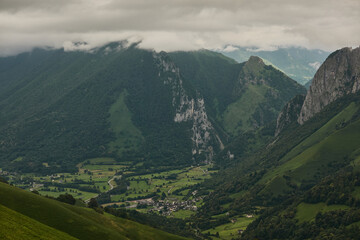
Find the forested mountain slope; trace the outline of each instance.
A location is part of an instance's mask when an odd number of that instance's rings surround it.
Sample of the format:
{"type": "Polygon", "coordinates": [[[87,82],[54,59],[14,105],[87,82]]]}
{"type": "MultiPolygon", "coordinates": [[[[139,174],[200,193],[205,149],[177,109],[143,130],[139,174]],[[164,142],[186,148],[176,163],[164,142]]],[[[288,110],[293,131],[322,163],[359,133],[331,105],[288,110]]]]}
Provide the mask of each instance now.
{"type": "MultiPolygon", "coordinates": [[[[261,215],[249,227],[241,237],[245,239],[327,239],[326,236],[334,235],[340,239],[353,239],[359,231],[358,226],[359,220],[357,216],[359,209],[358,183],[360,148],[360,96],[358,90],[350,93],[338,95],[336,99],[328,104],[301,125],[296,121],[302,107],[291,108],[285,106],[283,113],[294,111],[293,115],[288,116],[288,123],[278,135],[264,148],[256,153],[236,158],[230,167],[222,171],[211,180],[203,184],[203,188],[214,191],[204,200],[205,204],[200,210],[197,216],[198,227],[206,229],[206,223],[216,226],[239,216],[250,214],[261,215]],[[211,216],[225,214],[224,217],[215,219],[211,216]]],[[[323,80],[329,85],[334,81],[340,82],[345,81],[340,77],[351,76],[358,66],[349,70],[347,74],[334,79],[330,77],[323,80]]],[[[324,65],[335,57],[341,59],[348,51],[339,51],[329,56],[324,65]]],[[[303,97],[290,101],[290,104],[302,105],[303,97]]],[[[228,150],[233,152],[242,147],[235,144],[230,146],[228,150]]],[[[326,95],[332,95],[330,91],[324,90],[316,93],[326,95]]],[[[348,65],[344,65],[339,68],[346,69],[353,64],[349,60],[348,65]]],[[[356,77],[349,80],[351,86],[357,82],[356,77]]],[[[316,94],[310,90],[308,94],[316,94]]]]}
{"type": "Polygon", "coordinates": [[[138,48],[136,44],[130,45],[126,42],[117,42],[86,52],[79,51],[67,52],[63,50],[38,49],[12,57],[0,58],[0,160],[3,167],[17,171],[59,172],[74,171],[76,164],[90,158],[107,156],[124,161],[131,160],[134,164],[141,163],[144,169],[154,166],[177,166],[214,161],[213,157],[239,134],[258,129],[274,120],[284,104],[297,94],[304,93],[305,89],[277,70],[264,64],[259,58],[253,57],[246,63],[238,64],[223,55],[207,51],[190,52],[158,53],[138,48]]]}

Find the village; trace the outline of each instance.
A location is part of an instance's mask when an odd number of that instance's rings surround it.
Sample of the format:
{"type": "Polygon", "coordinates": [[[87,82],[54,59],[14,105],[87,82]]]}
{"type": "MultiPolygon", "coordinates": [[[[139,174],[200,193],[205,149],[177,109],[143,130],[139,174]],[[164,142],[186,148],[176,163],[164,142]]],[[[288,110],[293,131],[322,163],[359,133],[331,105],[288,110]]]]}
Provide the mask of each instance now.
{"type": "MultiPolygon", "coordinates": [[[[111,206],[118,208],[133,209],[141,212],[156,213],[165,216],[171,217],[178,211],[185,210],[188,214],[195,213],[203,200],[203,196],[197,196],[198,190],[192,190],[187,198],[182,194],[173,194],[174,190],[200,182],[205,178],[209,177],[209,170],[198,167],[192,167],[187,169],[164,172],[159,174],[155,174],[153,180],[147,175],[141,175],[129,178],[126,194],[120,194],[110,195],[111,202],[106,202],[101,204],[102,207],[111,206]],[[152,192],[158,192],[154,197],[146,197],[152,192]],[[175,176],[173,180],[170,176],[175,176]]],[[[10,183],[27,190],[36,192],[42,195],[52,197],[56,197],[62,194],[68,193],[82,200],[86,203],[92,198],[96,198],[101,194],[110,193],[117,185],[118,180],[122,179],[122,175],[111,175],[117,172],[111,172],[103,165],[90,164],[82,168],[80,168],[79,173],[56,173],[49,175],[27,174],[19,174],[14,172],[0,171],[0,175],[9,180],[10,183]],[[84,170],[83,168],[90,168],[84,170]]],[[[116,168],[115,164],[112,168],[116,168]]]]}

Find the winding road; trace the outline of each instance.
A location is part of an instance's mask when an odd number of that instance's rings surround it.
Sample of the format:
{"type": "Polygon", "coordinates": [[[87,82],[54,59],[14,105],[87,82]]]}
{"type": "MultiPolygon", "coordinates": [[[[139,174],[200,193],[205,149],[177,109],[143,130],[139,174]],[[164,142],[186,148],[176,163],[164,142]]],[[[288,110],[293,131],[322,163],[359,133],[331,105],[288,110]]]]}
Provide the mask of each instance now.
{"type": "MultiPolygon", "coordinates": [[[[114,177],[112,178],[107,182],[110,187],[110,189],[102,193],[106,193],[112,190],[113,188],[114,190],[114,185],[110,182],[112,181],[119,178],[120,180],[122,176],[123,175],[114,175],[116,176],[112,176],[114,177]]],[[[91,198],[96,198],[100,195],[98,193],[97,195],[85,200],[85,203],[88,203],[89,202],[91,198]]]]}

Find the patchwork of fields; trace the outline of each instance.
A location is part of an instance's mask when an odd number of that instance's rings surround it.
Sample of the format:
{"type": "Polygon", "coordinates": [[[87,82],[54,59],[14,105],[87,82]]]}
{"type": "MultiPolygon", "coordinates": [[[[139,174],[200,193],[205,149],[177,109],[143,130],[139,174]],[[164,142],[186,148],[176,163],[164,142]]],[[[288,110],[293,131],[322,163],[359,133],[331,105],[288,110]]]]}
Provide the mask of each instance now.
{"type": "Polygon", "coordinates": [[[134,172],[130,162],[117,162],[111,158],[94,158],[83,162],[77,165],[78,169],[78,173],[59,173],[50,175],[28,174],[17,175],[15,174],[10,176],[10,182],[19,187],[29,190],[38,192],[44,196],[57,197],[62,194],[68,193],[85,202],[92,198],[101,196],[109,192],[111,201],[101,202],[105,206],[111,205],[115,207],[136,208],[141,212],[157,212],[167,216],[171,216],[179,218],[186,218],[191,216],[202,203],[202,199],[193,188],[193,186],[211,177],[211,174],[217,172],[209,169],[212,165],[194,166],[179,169],[175,169],[153,173],[143,174],[134,172]],[[126,190],[120,193],[116,192],[117,187],[120,180],[127,185],[126,190]]]}

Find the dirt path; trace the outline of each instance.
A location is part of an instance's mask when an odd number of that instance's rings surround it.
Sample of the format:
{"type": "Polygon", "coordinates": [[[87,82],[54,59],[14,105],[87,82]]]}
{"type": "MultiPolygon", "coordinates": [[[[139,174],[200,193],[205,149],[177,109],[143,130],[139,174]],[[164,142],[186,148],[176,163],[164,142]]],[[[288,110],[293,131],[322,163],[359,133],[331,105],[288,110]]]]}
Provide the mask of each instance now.
{"type": "Polygon", "coordinates": [[[168,194],[172,193],[171,192],[171,190],[176,186],[172,186],[168,191],[168,194]]]}
{"type": "MultiPolygon", "coordinates": [[[[118,176],[116,175],[114,176],[107,182],[110,187],[111,188],[103,193],[106,193],[112,190],[113,188],[114,190],[114,185],[110,182],[113,181],[115,179],[123,177],[121,176],[123,175],[118,176]]],[[[88,199],[84,200],[86,202],[84,203],[88,203],[89,202],[91,198],[96,198],[100,195],[98,193],[97,195],[88,199]]]]}
{"type": "Polygon", "coordinates": [[[111,180],[112,182],[115,178],[115,175],[113,178],[108,181],[108,186],[109,184],[110,188],[107,192],[113,189],[115,187],[111,184],[111,180]]]}

